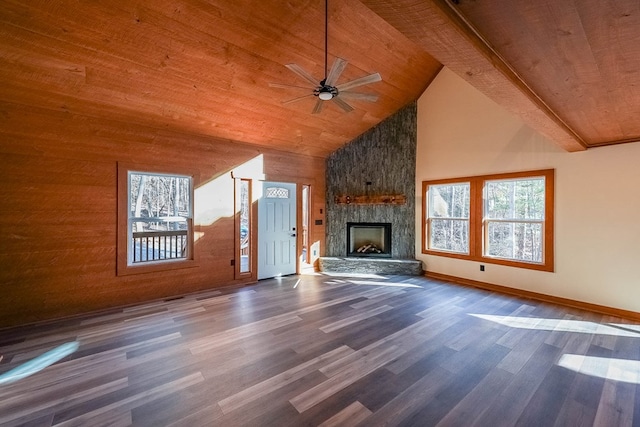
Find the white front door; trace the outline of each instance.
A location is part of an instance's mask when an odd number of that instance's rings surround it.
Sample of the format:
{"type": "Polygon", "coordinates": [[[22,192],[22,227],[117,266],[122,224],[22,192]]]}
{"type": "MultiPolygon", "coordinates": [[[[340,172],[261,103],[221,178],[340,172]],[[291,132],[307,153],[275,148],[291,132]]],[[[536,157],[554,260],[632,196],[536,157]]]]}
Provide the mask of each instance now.
{"type": "Polygon", "coordinates": [[[296,183],[287,183],[263,182],[263,191],[258,203],[258,280],[282,275],[295,274],[297,254],[296,247],[296,183]]]}

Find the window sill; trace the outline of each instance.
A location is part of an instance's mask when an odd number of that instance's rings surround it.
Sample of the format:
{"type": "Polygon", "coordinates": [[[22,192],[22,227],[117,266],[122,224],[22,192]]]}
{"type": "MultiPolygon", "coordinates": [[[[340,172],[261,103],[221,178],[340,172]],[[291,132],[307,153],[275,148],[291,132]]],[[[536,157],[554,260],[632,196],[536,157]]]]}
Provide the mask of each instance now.
{"type": "Polygon", "coordinates": [[[549,272],[554,272],[554,267],[553,263],[545,263],[547,264],[520,261],[515,261],[497,258],[470,256],[465,254],[461,254],[448,252],[443,252],[431,250],[423,250],[422,254],[446,257],[475,262],[500,265],[525,269],[549,272]]]}
{"type": "Polygon", "coordinates": [[[198,267],[199,263],[195,260],[174,260],[168,261],[149,262],[140,264],[129,265],[125,262],[123,266],[118,262],[117,272],[117,276],[123,276],[159,272],[163,272],[198,267]]]}

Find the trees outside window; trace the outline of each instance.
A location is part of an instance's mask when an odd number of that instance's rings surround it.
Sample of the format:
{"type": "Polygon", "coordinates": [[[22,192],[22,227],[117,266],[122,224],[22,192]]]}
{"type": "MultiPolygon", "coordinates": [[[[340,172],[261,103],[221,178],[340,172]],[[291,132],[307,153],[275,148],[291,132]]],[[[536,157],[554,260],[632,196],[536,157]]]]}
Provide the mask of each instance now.
{"type": "Polygon", "coordinates": [[[251,179],[236,179],[236,208],[237,212],[236,225],[237,236],[236,249],[236,263],[238,267],[236,270],[237,278],[251,273],[252,259],[252,243],[251,239],[252,217],[252,200],[251,189],[252,183],[251,179]]]}
{"type": "Polygon", "coordinates": [[[437,250],[466,254],[469,254],[469,224],[470,186],[469,182],[431,185],[428,193],[429,199],[428,207],[429,211],[429,246],[437,250]]]}
{"type": "Polygon", "coordinates": [[[554,171],[550,170],[534,171],[423,182],[424,224],[423,253],[438,255],[547,271],[553,271],[553,227],[554,171]]]}
{"type": "Polygon", "coordinates": [[[117,258],[118,274],[127,274],[186,267],[194,258],[193,250],[194,244],[193,217],[193,177],[189,175],[159,172],[151,168],[118,164],[118,235],[117,258]]]}
{"type": "Polygon", "coordinates": [[[189,246],[188,242],[191,214],[191,178],[187,176],[175,175],[163,175],[141,172],[129,171],[128,176],[130,196],[129,201],[129,234],[130,238],[128,260],[128,264],[180,259],[188,258],[189,246]]]}
{"type": "Polygon", "coordinates": [[[545,177],[540,177],[532,178],[486,181],[485,188],[484,228],[485,232],[485,256],[538,263],[543,263],[543,248],[544,244],[543,233],[545,222],[545,177]]]}

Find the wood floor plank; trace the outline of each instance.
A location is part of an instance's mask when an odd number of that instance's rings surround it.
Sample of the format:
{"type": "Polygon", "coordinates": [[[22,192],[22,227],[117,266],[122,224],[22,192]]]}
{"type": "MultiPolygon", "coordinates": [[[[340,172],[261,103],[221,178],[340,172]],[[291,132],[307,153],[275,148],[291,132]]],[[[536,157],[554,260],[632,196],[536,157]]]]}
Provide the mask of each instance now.
{"type": "Polygon", "coordinates": [[[476,357],[474,362],[470,362],[462,369],[450,376],[447,382],[441,386],[437,394],[429,402],[425,402],[420,409],[404,420],[402,424],[407,425],[435,425],[455,407],[457,403],[469,394],[488,374],[498,363],[504,356],[509,349],[494,344],[489,346],[476,357]]]}
{"type": "Polygon", "coordinates": [[[399,425],[406,419],[415,413],[427,403],[433,399],[444,385],[451,378],[452,374],[441,368],[436,367],[420,378],[403,392],[395,397],[384,406],[363,421],[360,426],[364,427],[366,426],[370,427],[394,425],[399,425]]]}
{"type": "Polygon", "coordinates": [[[300,378],[315,370],[321,370],[323,365],[331,363],[336,360],[341,359],[350,354],[355,352],[347,346],[342,346],[333,351],[319,356],[307,362],[294,367],[253,386],[246,388],[242,391],[220,401],[218,403],[224,413],[227,414],[264,395],[271,392],[275,389],[295,381],[300,378]]]}
{"type": "Polygon", "coordinates": [[[594,425],[609,426],[633,426],[633,421],[634,409],[636,386],[633,384],[611,381],[605,381],[601,397],[594,420],[594,425]]]}
{"type": "Polygon", "coordinates": [[[555,366],[550,369],[516,423],[521,426],[525,426],[554,425],[563,405],[564,405],[575,377],[576,373],[560,367],[555,366]]]}
{"type": "Polygon", "coordinates": [[[389,310],[393,309],[393,307],[386,305],[378,307],[356,313],[344,319],[326,324],[326,325],[319,328],[324,332],[329,333],[335,331],[339,329],[347,327],[353,324],[385,312],[389,310]]]}
{"type": "MultiPolygon", "coordinates": [[[[360,356],[347,365],[343,365],[336,369],[331,364],[326,368],[333,376],[330,375],[328,380],[302,393],[291,400],[291,404],[301,413],[361,378],[403,354],[405,350],[393,346],[389,347],[377,348],[371,350],[355,352],[360,356]]],[[[325,367],[319,370],[325,374],[325,367]]]]}
{"type": "Polygon", "coordinates": [[[3,399],[2,403],[3,413],[0,413],[0,424],[20,424],[32,419],[51,413],[51,409],[55,408],[59,411],[73,406],[77,406],[82,404],[101,395],[125,389],[128,385],[128,378],[122,378],[108,383],[102,384],[92,389],[82,388],[81,392],[71,390],[63,393],[59,390],[48,390],[44,393],[41,389],[26,395],[23,394],[3,399]]]}
{"type": "Polygon", "coordinates": [[[338,427],[355,426],[366,418],[371,415],[371,411],[364,406],[360,402],[356,401],[326,421],[319,425],[319,427],[338,427]]]}
{"type": "Polygon", "coordinates": [[[206,381],[201,382],[190,386],[182,392],[171,393],[143,403],[132,408],[131,411],[132,422],[134,426],[165,426],[187,418],[199,419],[193,415],[198,413],[202,415],[206,412],[209,419],[207,425],[215,425],[216,421],[223,415],[219,409],[214,410],[217,406],[210,392],[210,388],[206,381]]]}
{"type": "Polygon", "coordinates": [[[437,426],[455,426],[470,425],[472,420],[479,418],[487,408],[489,408],[498,397],[498,393],[487,393],[487,390],[501,390],[513,380],[513,374],[498,368],[490,371],[485,378],[481,381],[464,397],[438,422],[437,426]]]}
{"type": "Polygon", "coordinates": [[[62,427],[67,426],[84,424],[89,425],[95,422],[99,423],[106,417],[120,416],[121,415],[126,417],[130,413],[131,409],[144,403],[161,397],[168,394],[177,392],[204,380],[203,376],[198,372],[177,380],[155,387],[127,397],[111,404],[107,405],[101,407],[74,417],[54,421],[55,425],[62,427]]]}
{"type": "Polygon", "coordinates": [[[633,424],[631,424],[635,427],[639,425],[640,425],[640,386],[636,385],[636,389],[634,407],[633,420],[633,424]]]}
{"type": "Polygon", "coordinates": [[[512,350],[500,363],[498,367],[512,373],[517,374],[529,361],[535,354],[536,350],[543,344],[546,336],[547,335],[540,331],[534,331],[525,337],[527,338],[521,336],[519,344],[512,344],[512,350]]]}
{"type": "Polygon", "coordinates": [[[522,368],[514,377],[512,382],[503,389],[500,394],[500,398],[479,418],[478,425],[511,426],[515,425],[531,399],[550,369],[554,366],[560,351],[555,347],[547,345],[543,343],[537,348],[532,356],[522,368]]]}
{"type": "Polygon", "coordinates": [[[386,369],[379,369],[370,373],[324,401],[317,408],[313,408],[307,411],[310,421],[316,421],[323,422],[333,415],[338,408],[344,408],[347,403],[358,401],[372,413],[380,409],[389,401],[407,388],[413,382],[417,380],[417,376],[411,379],[396,376],[386,369]]]}
{"type": "Polygon", "coordinates": [[[560,410],[553,427],[589,426],[594,425],[594,421],[597,409],[592,406],[586,405],[570,397],[569,396],[560,410]]]}
{"type": "Polygon", "coordinates": [[[255,322],[234,328],[228,330],[205,338],[196,343],[192,344],[189,348],[192,353],[196,354],[204,352],[212,351],[218,348],[227,346],[253,335],[257,335],[266,332],[284,325],[301,321],[301,318],[295,315],[286,314],[262,321],[255,322]]]}
{"type": "Polygon", "coordinates": [[[189,413],[180,419],[166,423],[166,427],[208,427],[215,424],[222,416],[221,409],[216,405],[203,405],[197,410],[189,413]]]}
{"type": "Polygon", "coordinates": [[[0,376],[63,343],[79,342],[78,350],[52,365],[16,382],[0,386],[0,424],[10,426],[90,425],[189,426],[407,425],[540,426],[640,425],[640,373],[633,370],[640,361],[640,325],[632,321],[456,285],[423,277],[383,276],[375,278],[316,274],[268,280],[243,288],[222,288],[61,321],[0,331],[0,376]]]}
{"type": "MultiPolygon", "coordinates": [[[[317,371],[313,372],[291,383],[286,384],[270,393],[246,403],[241,410],[234,411],[221,417],[215,424],[219,425],[258,426],[269,426],[304,425],[305,423],[301,418],[299,413],[289,401],[301,392],[299,390],[307,390],[327,379],[326,377],[317,371]]],[[[335,410],[331,415],[335,414],[335,410]]]]}
{"type": "Polygon", "coordinates": [[[355,309],[360,309],[365,308],[371,305],[377,305],[386,304],[386,301],[394,297],[395,296],[403,294],[405,292],[402,290],[390,290],[382,288],[383,289],[375,289],[371,291],[361,294],[368,299],[349,305],[355,309]]]}

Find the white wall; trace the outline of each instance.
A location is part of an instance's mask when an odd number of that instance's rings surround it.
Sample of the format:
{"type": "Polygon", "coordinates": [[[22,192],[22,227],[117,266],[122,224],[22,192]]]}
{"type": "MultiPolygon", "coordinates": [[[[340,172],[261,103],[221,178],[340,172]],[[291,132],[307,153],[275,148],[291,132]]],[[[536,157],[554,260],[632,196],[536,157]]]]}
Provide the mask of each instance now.
{"type": "Polygon", "coordinates": [[[445,67],[418,101],[418,135],[416,185],[416,254],[428,271],[611,307],[640,312],[640,142],[593,149],[577,153],[567,153],[499,106],[445,67]],[[555,168],[555,272],[543,272],[485,263],[485,272],[479,270],[480,263],[422,254],[421,247],[423,229],[421,221],[422,209],[421,183],[425,180],[540,169],[555,168]]]}

